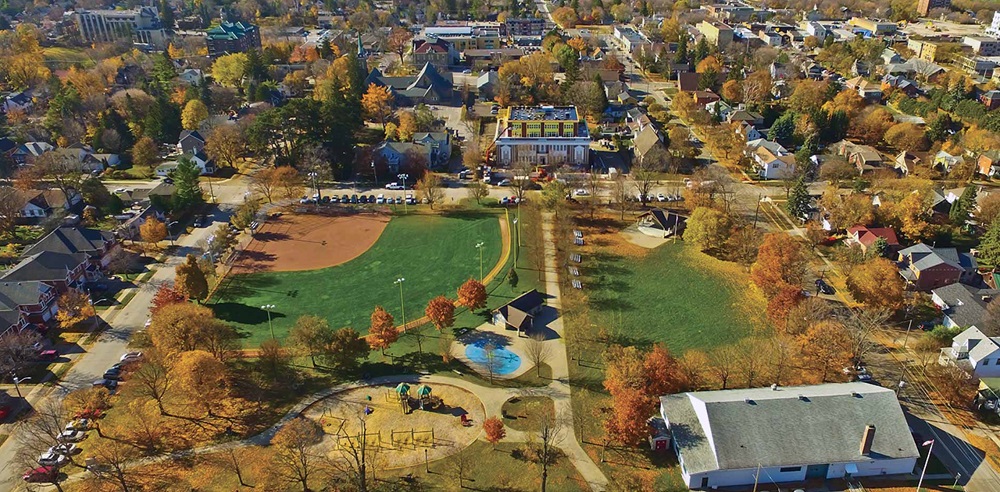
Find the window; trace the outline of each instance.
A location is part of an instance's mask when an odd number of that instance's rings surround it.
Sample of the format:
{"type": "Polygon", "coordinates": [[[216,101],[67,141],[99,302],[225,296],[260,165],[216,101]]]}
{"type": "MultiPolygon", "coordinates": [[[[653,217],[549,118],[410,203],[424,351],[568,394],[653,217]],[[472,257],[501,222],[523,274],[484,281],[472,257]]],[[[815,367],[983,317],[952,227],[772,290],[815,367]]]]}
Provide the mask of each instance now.
{"type": "Polygon", "coordinates": [[[783,473],[796,472],[801,471],[802,466],[793,466],[789,467],[780,467],[779,472],[783,473]]]}

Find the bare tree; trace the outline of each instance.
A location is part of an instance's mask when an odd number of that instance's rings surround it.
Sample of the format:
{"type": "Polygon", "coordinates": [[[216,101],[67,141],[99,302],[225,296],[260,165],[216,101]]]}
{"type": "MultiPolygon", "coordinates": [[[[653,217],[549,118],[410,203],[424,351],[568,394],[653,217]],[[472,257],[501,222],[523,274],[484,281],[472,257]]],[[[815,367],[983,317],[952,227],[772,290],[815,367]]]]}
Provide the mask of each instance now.
{"type": "Polygon", "coordinates": [[[272,442],[276,449],[273,462],[277,470],[287,481],[300,484],[303,492],[309,492],[309,479],[314,478],[318,471],[318,456],[313,452],[312,447],[320,442],[323,436],[323,430],[317,422],[303,417],[299,417],[286,424],[275,435],[272,442]]]}
{"type": "Polygon", "coordinates": [[[140,463],[136,462],[140,456],[139,450],[131,444],[119,439],[101,439],[89,448],[90,456],[94,461],[94,465],[87,468],[93,473],[93,480],[99,483],[103,483],[117,488],[123,492],[142,490],[135,467],[140,463]]]}
{"type": "Polygon", "coordinates": [[[36,351],[35,344],[41,340],[41,336],[36,332],[32,330],[22,330],[9,332],[0,337],[0,376],[14,373],[34,359],[36,355],[36,351]]]}
{"type": "Polygon", "coordinates": [[[540,376],[540,366],[547,361],[551,354],[550,346],[545,343],[545,337],[540,333],[536,333],[529,338],[525,345],[526,354],[530,362],[534,363],[536,370],[536,376],[540,376]]]}
{"type": "Polygon", "coordinates": [[[869,309],[857,311],[847,324],[848,331],[850,335],[851,343],[850,347],[852,360],[856,363],[860,363],[866,356],[869,353],[878,346],[877,341],[873,339],[875,332],[881,328],[891,315],[889,310],[882,308],[869,309]]]}
{"type": "Polygon", "coordinates": [[[728,388],[730,379],[735,371],[737,370],[737,366],[739,355],[733,346],[724,346],[715,349],[709,354],[711,362],[711,371],[718,379],[724,389],[728,388]]]}
{"type": "Polygon", "coordinates": [[[641,204],[645,205],[652,189],[655,184],[656,173],[651,163],[640,161],[635,163],[630,171],[633,184],[639,196],[638,197],[641,204]]]}
{"type": "Polygon", "coordinates": [[[619,174],[615,178],[612,183],[612,197],[614,202],[620,213],[620,220],[624,221],[625,212],[630,208],[631,204],[630,202],[631,198],[628,185],[623,175],[619,174]]]}
{"type": "Polygon", "coordinates": [[[558,446],[562,438],[562,430],[559,426],[554,410],[550,410],[546,409],[541,412],[538,437],[540,443],[539,458],[542,467],[541,480],[541,491],[545,492],[547,483],[549,466],[553,465],[558,455],[558,446]]]}
{"type": "Polygon", "coordinates": [[[424,198],[430,205],[433,211],[434,204],[440,202],[444,195],[440,180],[436,174],[428,172],[418,182],[415,188],[420,191],[424,198]]]}
{"type": "Polygon", "coordinates": [[[376,471],[380,463],[378,454],[379,448],[378,444],[368,442],[367,423],[364,415],[359,415],[359,432],[357,436],[342,436],[339,440],[340,458],[332,461],[333,467],[348,478],[348,480],[358,492],[367,492],[369,488],[374,486],[376,479],[376,471]]]}
{"type": "Polygon", "coordinates": [[[519,201],[524,199],[526,191],[531,187],[532,183],[530,179],[531,174],[534,170],[532,164],[527,162],[518,162],[511,168],[512,176],[509,187],[519,201]]]}
{"type": "Polygon", "coordinates": [[[459,453],[449,459],[449,464],[458,480],[460,490],[465,488],[464,482],[466,475],[472,467],[472,460],[469,454],[463,453],[459,453]]]}
{"type": "Polygon", "coordinates": [[[146,358],[132,376],[132,380],[138,395],[148,397],[156,401],[161,415],[169,415],[166,411],[163,404],[166,395],[171,392],[173,384],[173,375],[169,366],[157,354],[147,354],[146,358]]]}
{"type": "Polygon", "coordinates": [[[489,194],[489,190],[488,186],[484,183],[480,182],[476,182],[469,185],[468,190],[469,197],[474,199],[478,205],[482,203],[482,199],[486,198],[489,194]]]}
{"type": "Polygon", "coordinates": [[[744,377],[746,387],[752,388],[764,369],[766,364],[765,357],[765,345],[760,339],[754,338],[746,338],[737,343],[735,347],[737,354],[738,352],[737,366],[744,377]]]}
{"type": "Polygon", "coordinates": [[[17,217],[24,205],[19,192],[11,186],[0,187],[0,234],[13,234],[17,217]]]}
{"type": "Polygon", "coordinates": [[[487,373],[490,383],[493,384],[496,373],[500,366],[500,362],[496,355],[496,345],[492,342],[488,342],[484,347],[485,358],[479,363],[480,367],[487,373]]]}

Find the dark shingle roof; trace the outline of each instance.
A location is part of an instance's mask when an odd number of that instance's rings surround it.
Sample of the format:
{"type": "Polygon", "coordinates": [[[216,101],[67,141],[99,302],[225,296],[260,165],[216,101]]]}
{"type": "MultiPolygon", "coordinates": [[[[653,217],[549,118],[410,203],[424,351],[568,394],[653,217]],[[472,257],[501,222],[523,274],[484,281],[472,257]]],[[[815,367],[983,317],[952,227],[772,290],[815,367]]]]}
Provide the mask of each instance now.
{"type": "Polygon", "coordinates": [[[42,293],[50,291],[53,287],[40,281],[27,281],[23,282],[0,282],[0,311],[16,310],[19,306],[37,304],[42,293]]]}
{"type": "Polygon", "coordinates": [[[94,229],[73,227],[59,227],[26,249],[21,256],[25,258],[44,251],[63,253],[85,253],[92,256],[98,254],[104,246],[104,242],[113,240],[114,236],[111,232],[94,229]]]}
{"type": "Polygon", "coordinates": [[[962,327],[977,326],[981,324],[986,315],[986,306],[989,301],[982,298],[991,299],[998,294],[1000,290],[994,289],[982,289],[959,283],[949,285],[932,290],[932,294],[947,305],[947,309],[943,309],[946,315],[957,325],[962,327]]]}
{"type": "Polygon", "coordinates": [[[6,271],[0,279],[10,282],[25,281],[63,281],[67,276],[67,272],[88,261],[87,255],[82,253],[62,253],[43,251],[24,259],[12,268],[6,271]]]}

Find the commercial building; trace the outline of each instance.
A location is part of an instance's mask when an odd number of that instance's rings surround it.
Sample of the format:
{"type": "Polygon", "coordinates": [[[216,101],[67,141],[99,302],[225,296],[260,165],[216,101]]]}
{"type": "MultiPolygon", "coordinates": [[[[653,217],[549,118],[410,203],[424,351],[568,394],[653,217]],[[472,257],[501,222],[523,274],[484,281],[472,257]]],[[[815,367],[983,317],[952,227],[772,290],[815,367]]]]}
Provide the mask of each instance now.
{"type": "Polygon", "coordinates": [[[522,36],[542,36],[545,32],[545,19],[530,17],[528,18],[507,19],[504,24],[506,29],[506,34],[511,37],[522,36]]]}
{"type": "Polygon", "coordinates": [[[650,41],[640,32],[629,26],[615,25],[613,32],[613,36],[621,46],[623,50],[629,53],[633,53],[642,48],[648,49],[650,45],[650,41]]]}
{"type": "Polygon", "coordinates": [[[1000,37],[1000,11],[994,13],[994,16],[992,21],[990,27],[986,28],[985,33],[986,35],[996,37],[1000,37]]]}
{"type": "Polygon", "coordinates": [[[80,10],[75,12],[74,16],[82,39],[87,42],[112,42],[131,38],[134,43],[159,48],[166,48],[168,37],[167,32],[161,24],[158,12],[155,7],[141,7],[136,9],[124,10],[80,10]]]}
{"type": "Polygon", "coordinates": [[[947,9],[951,7],[951,0],[918,0],[916,11],[922,16],[927,16],[930,10],[938,8],[945,8],[947,9]]]}
{"type": "Polygon", "coordinates": [[[697,25],[697,30],[703,34],[708,44],[723,49],[733,42],[734,36],[734,32],[732,28],[725,24],[720,22],[712,22],[704,20],[697,25]]]}
{"type": "Polygon", "coordinates": [[[897,25],[892,22],[882,22],[864,18],[855,17],[848,20],[848,25],[867,31],[870,35],[875,36],[894,34],[897,30],[897,25]]]}
{"type": "Polygon", "coordinates": [[[676,453],[684,482],[689,488],[707,490],[722,487],[752,485],[760,478],[760,483],[799,482],[812,479],[836,479],[870,476],[911,474],[918,457],[918,451],[898,401],[892,389],[859,382],[795,387],[779,387],[682,393],[660,397],[660,413],[669,430],[671,446],[676,453]]]}
{"type": "Polygon", "coordinates": [[[1000,56],[1000,39],[991,37],[975,36],[967,36],[963,38],[963,45],[970,47],[975,54],[983,56],[1000,56]]]}
{"type": "Polygon", "coordinates": [[[225,22],[208,30],[206,40],[209,56],[215,58],[226,54],[247,52],[253,49],[259,50],[261,46],[259,28],[255,25],[240,21],[235,23],[225,22]]]}
{"type": "Polygon", "coordinates": [[[938,44],[928,41],[913,39],[912,38],[907,41],[907,47],[915,53],[916,57],[924,60],[933,62],[936,61],[938,44]]]}
{"type": "Polygon", "coordinates": [[[467,49],[491,49],[500,47],[500,33],[499,24],[469,26],[455,25],[426,27],[421,35],[428,39],[439,38],[450,42],[457,51],[461,52],[467,49]]]}
{"type": "Polygon", "coordinates": [[[586,123],[581,117],[575,106],[516,106],[502,109],[498,115],[496,142],[498,163],[507,166],[518,163],[526,163],[534,165],[561,164],[584,165],[589,164],[589,152],[590,138],[586,123]]]}
{"type": "Polygon", "coordinates": [[[752,7],[743,5],[719,4],[705,5],[703,9],[707,11],[715,17],[726,22],[733,23],[749,22],[756,10],[752,7]]]}

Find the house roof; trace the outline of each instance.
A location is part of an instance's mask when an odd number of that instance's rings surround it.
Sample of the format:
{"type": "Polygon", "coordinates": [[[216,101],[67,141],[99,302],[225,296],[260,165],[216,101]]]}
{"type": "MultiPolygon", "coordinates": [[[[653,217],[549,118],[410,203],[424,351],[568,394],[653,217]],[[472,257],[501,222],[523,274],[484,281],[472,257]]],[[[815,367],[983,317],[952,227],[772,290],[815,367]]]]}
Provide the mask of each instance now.
{"type": "Polygon", "coordinates": [[[417,41],[418,46],[412,51],[416,54],[424,54],[429,52],[446,53],[449,51],[450,43],[446,40],[434,37],[431,38],[417,41]]]}
{"type": "Polygon", "coordinates": [[[113,233],[96,229],[73,227],[59,227],[51,232],[29,247],[22,253],[21,257],[25,258],[44,251],[49,251],[61,253],[85,253],[93,256],[103,249],[105,241],[113,241],[114,237],[113,233]]]}
{"type": "Polygon", "coordinates": [[[30,154],[36,157],[55,148],[54,146],[46,142],[39,142],[27,142],[23,144],[18,148],[18,152],[24,154],[30,154]]]}
{"type": "Polygon", "coordinates": [[[932,248],[922,243],[918,243],[900,251],[900,255],[908,257],[916,270],[923,270],[944,264],[957,269],[975,268],[977,264],[974,258],[965,253],[958,253],[955,248],[932,248]]]}
{"type": "Polygon", "coordinates": [[[212,28],[207,31],[207,38],[214,40],[237,40],[257,30],[257,26],[240,21],[235,23],[224,22],[217,26],[212,28]]]}
{"type": "Polygon", "coordinates": [[[931,290],[932,294],[946,304],[946,306],[940,306],[954,323],[959,326],[966,327],[978,325],[982,322],[986,314],[986,306],[990,300],[1000,292],[996,289],[982,289],[960,283],[956,283],[931,290]]]}
{"type": "Polygon", "coordinates": [[[824,385],[693,392],[660,397],[662,415],[668,423],[688,474],[720,470],[826,463],[851,462],[887,459],[917,458],[918,452],[897,399],[892,389],[857,382],[824,385]],[[860,455],[860,444],[867,425],[874,425],[876,429],[871,453],[867,456],[860,455]]]}
{"type": "Polygon", "coordinates": [[[745,110],[736,110],[731,113],[728,118],[729,122],[751,122],[763,121],[763,117],[761,114],[745,110]]]}
{"type": "Polygon", "coordinates": [[[32,305],[37,304],[41,295],[46,292],[52,291],[53,287],[43,282],[37,281],[25,281],[23,282],[0,282],[0,311],[16,310],[19,306],[32,305]]]}
{"type": "Polygon", "coordinates": [[[25,281],[60,281],[65,279],[68,271],[77,267],[88,260],[87,255],[82,253],[62,253],[47,251],[42,251],[26,258],[10,269],[4,272],[0,279],[10,282],[25,281]]]}
{"type": "Polygon", "coordinates": [[[967,348],[970,358],[981,360],[1000,349],[1000,338],[986,336],[981,330],[974,326],[971,326],[953,338],[952,347],[963,347],[967,348]]]}
{"type": "Polygon", "coordinates": [[[884,238],[889,246],[898,246],[899,244],[896,234],[893,228],[889,227],[875,228],[870,228],[863,226],[854,226],[846,230],[850,235],[857,235],[858,241],[866,247],[870,247],[879,238],[884,238]]]}
{"type": "Polygon", "coordinates": [[[544,303],[543,296],[535,289],[524,293],[493,311],[499,313],[506,319],[506,323],[515,327],[519,330],[530,328],[533,317],[530,313],[539,307],[544,303]]]}
{"type": "Polygon", "coordinates": [[[637,155],[641,156],[645,155],[656,146],[662,144],[658,132],[651,126],[646,126],[634,137],[634,149],[637,155]]]}
{"type": "Polygon", "coordinates": [[[185,140],[189,138],[193,138],[202,143],[206,142],[205,138],[196,130],[183,130],[180,134],[178,140],[179,142],[183,142],[185,140]]]}
{"type": "Polygon", "coordinates": [[[17,144],[9,138],[5,137],[0,138],[0,153],[6,153],[11,151],[17,148],[17,144]]]}
{"type": "Polygon", "coordinates": [[[676,226],[679,230],[686,222],[686,218],[680,215],[657,208],[654,208],[640,215],[640,218],[647,216],[651,217],[653,220],[662,230],[666,231],[673,230],[676,226]]]}
{"type": "Polygon", "coordinates": [[[678,74],[678,89],[683,92],[688,92],[698,90],[699,74],[694,72],[683,72],[678,74]]]}

